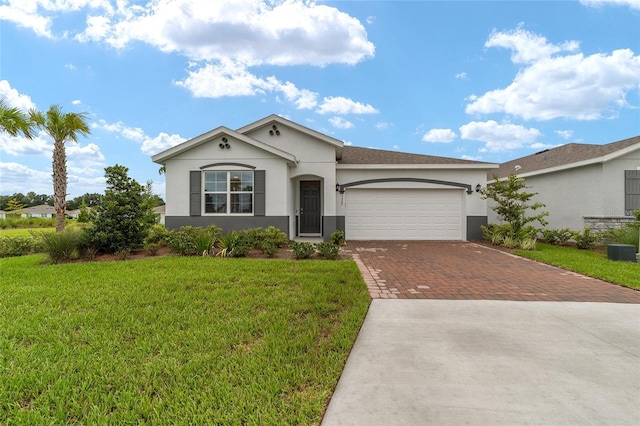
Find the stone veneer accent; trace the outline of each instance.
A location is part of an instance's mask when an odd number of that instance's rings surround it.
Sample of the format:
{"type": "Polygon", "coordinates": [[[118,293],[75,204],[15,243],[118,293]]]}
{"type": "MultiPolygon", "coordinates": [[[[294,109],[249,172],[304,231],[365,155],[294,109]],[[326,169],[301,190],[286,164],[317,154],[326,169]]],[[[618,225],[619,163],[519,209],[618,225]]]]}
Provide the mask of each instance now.
{"type": "Polygon", "coordinates": [[[624,224],[630,223],[634,221],[634,216],[584,216],[584,226],[590,228],[594,232],[602,232],[611,229],[621,228],[624,224]]]}

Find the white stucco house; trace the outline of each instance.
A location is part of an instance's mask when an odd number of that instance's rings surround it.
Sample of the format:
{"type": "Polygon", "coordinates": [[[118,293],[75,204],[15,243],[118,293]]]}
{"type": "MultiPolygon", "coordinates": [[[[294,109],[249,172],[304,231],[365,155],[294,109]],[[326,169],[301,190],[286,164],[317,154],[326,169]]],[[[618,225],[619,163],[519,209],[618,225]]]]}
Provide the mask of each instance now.
{"type": "Polygon", "coordinates": [[[497,164],[347,146],[341,141],[276,115],[272,115],[235,130],[222,126],[152,156],[153,161],[166,167],[166,193],[165,222],[167,227],[173,229],[186,225],[198,226],[217,225],[225,231],[257,227],[276,226],[292,237],[311,236],[327,239],[334,230],[343,230],[348,240],[469,240],[482,238],[480,226],[487,223],[487,204],[476,191],[487,183],[487,171],[497,168],[497,164]]]}
{"type": "Polygon", "coordinates": [[[50,219],[55,217],[55,207],[48,205],[40,205],[24,208],[18,211],[21,217],[26,218],[45,218],[50,219]]]}
{"type": "MultiPolygon", "coordinates": [[[[597,230],[615,227],[632,219],[632,211],[640,208],[640,135],[627,139],[602,145],[573,143],[546,150],[501,164],[498,170],[490,171],[488,177],[491,182],[494,174],[503,179],[512,173],[524,178],[530,192],[538,192],[534,200],[544,203],[549,214],[548,228],[556,229],[566,227],[576,230],[582,230],[585,226],[597,230]]],[[[489,222],[498,223],[497,217],[490,212],[489,222]]]]}

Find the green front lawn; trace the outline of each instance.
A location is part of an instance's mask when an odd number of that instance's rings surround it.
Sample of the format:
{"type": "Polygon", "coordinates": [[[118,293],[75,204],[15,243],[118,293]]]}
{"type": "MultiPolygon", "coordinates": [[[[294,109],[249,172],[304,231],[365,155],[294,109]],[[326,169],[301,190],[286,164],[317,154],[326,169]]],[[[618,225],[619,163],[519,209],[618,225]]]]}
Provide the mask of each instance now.
{"type": "Polygon", "coordinates": [[[12,228],[0,229],[0,237],[17,237],[30,236],[34,233],[43,232],[55,232],[55,228],[51,227],[45,228],[12,228]]]}
{"type": "Polygon", "coordinates": [[[564,247],[538,243],[537,250],[533,251],[521,250],[517,250],[515,253],[521,256],[545,263],[553,265],[582,274],[635,289],[640,289],[640,263],[614,261],[607,259],[607,254],[586,250],[581,250],[571,247],[564,247]]]}
{"type": "Polygon", "coordinates": [[[370,298],[355,263],[348,261],[307,261],[228,259],[193,257],[168,257],[129,261],[80,263],[42,266],[43,255],[0,259],[0,419],[9,424],[105,424],[319,424],[367,310],[370,298]]]}

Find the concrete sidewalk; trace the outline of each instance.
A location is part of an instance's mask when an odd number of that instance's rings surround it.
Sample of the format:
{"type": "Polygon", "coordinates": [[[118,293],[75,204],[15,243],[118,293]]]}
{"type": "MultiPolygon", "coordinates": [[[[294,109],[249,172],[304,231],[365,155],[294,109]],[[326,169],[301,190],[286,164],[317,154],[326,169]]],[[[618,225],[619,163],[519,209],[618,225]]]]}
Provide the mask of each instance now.
{"type": "Polygon", "coordinates": [[[373,300],[369,312],[321,425],[498,425],[540,424],[549,425],[585,424],[640,425],[640,304],[552,302],[416,300],[373,300]]]}

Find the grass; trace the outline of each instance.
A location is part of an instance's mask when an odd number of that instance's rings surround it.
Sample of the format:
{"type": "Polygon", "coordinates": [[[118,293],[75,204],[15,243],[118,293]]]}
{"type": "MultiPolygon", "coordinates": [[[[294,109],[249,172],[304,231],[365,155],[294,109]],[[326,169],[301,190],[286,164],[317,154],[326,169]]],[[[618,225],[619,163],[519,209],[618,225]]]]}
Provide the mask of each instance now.
{"type": "Polygon", "coordinates": [[[47,227],[49,228],[9,228],[0,230],[0,237],[10,237],[27,236],[31,236],[33,231],[34,233],[42,232],[55,232],[55,228],[47,227]]]}
{"type": "Polygon", "coordinates": [[[613,261],[608,259],[606,254],[585,250],[580,250],[570,247],[557,246],[539,243],[535,251],[518,250],[515,253],[521,256],[576,272],[585,275],[624,286],[640,290],[640,263],[613,261]]]}
{"type": "Polygon", "coordinates": [[[319,424],[368,308],[369,296],[355,264],[350,261],[306,261],[227,259],[192,257],[149,258],[144,260],[42,265],[43,255],[0,259],[0,419],[8,424],[96,423],[103,424],[176,424],[319,424]]]}

